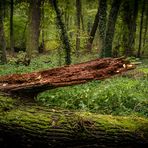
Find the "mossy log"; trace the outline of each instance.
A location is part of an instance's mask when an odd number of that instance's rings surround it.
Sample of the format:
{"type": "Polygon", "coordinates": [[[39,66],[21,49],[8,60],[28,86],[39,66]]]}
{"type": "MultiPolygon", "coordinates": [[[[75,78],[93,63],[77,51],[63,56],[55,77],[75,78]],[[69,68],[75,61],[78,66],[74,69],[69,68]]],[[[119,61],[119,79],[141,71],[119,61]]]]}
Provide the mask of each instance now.
{"type": "Polygon", "coordinates": [[[59,148],[93,148],[97,147],[102,148],[135,148],[144,147],[148,146],[148,119],[143,118],[139,117],[126,117],[106,115],[102,115],[86,112],[74,112],[66,110],[49,109],[49,108],[35,104],[31,104],[20,102],[23,100],[18,100],[4,97],[0,96],[0,148],[9,147],[19,147],[24,148],[33,147],[38,148],[42,147],[59,148]]]}
{"type": "Polygon", "coordinates": [[[83,63],[57,68],[26,74],[15,74],[3,76],[0,76],[0,91],[3,92],[13,95],[21,97],[23,96],[23,98],[28,97],[32,98],[36,96],[37,96],[37,94],[48,89],[53,89],[59,87],[67,86],[70,85],[74,85],[78,84],[85,83],[92,80],[100,80],[105,79],[128,70],[136,67],[125,60],[121,58],[105,58],[103,59],[98,59],[83,63]]]}

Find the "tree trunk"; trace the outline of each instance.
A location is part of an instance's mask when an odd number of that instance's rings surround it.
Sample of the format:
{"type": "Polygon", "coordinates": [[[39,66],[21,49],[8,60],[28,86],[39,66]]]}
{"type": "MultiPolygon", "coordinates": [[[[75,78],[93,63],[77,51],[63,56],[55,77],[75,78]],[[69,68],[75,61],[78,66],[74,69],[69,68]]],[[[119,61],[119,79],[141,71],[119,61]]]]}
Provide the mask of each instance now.
{"type": "Polygon", "coordinates": [[[0,78],[0,91],[5,92],[13,96],[18,96],[23,98],[26,97],[31,98],[37,96],[37,94],[44,91],[48,89],[54,89],[54,88],[85,83],[92,80],[99,80],[104,79],[123,72],[128,70],[134,68],[134,64],[129,66],[127,64],[128,62],[123,59],[117,58],[118,59],[106,58],[104,59],[98,59],[91,61],[79,64],[68,66],[57,68],[52,69],[28,74],[17,74],[2,76],[0,78]]]}
{"type": "Polygon", "coordinates": [[[99,48],[101,51],[101,57],[103,57],[104,53],[103,49],[102,49],[104,42],[105,38],[106,24],[107,10],[107,1],[106,0],[102,0],[101,2],[100,0],[100,7],[99,22],[98,26],[99,30],[99,46],[100,44],[99,48]]]}
{"type": "Polygon", "coordinates": [[[135,41],[136,26],[136,22],[138,14],[138,1],[136,0],[131,1],[133,2],[133,5],[131,5],[131,2],[127,0],[127,1],[124,2],[124,25],[126,26],[125,30],[128,30],[126,31],[128,32],[124,31],[123,38],[123,44],[125,52],[125,55],[128,56],[133,56],[133,52],[135,41]]]}
{"type": "Polygon", "coordinates": [[[138,49],[137,56],[139,59],[141,55],[141,51],[142,37],[143,23],[144,18],[145,6],[146,1],[144,0],[143,0],[142,7],[141,17],[140,26],[140,31],[139,35],[140,33],[139,38],[139,48],[138,49]]]}
{"type": "Polygon", "coordinates": [[[42,1],[41,8],[41,13],[42,23],[41,28],[42,26],[41,33],[41,37],[42,39],[41,44],[39,48],[39,53],[43,53],[45,49],[45,33],[44,22],[45,24],[44,19],[45,19],[44,16],[45,15],[44,12],[44,1],[42,1]]]}
{"type": "Polygon", "coordinates": [[[70,19],[69,12],[66,11],[65,14],[65,26],[67,31],[69,31],[70,27],[69,21],[70,19]]]}
{"type": "Polygon", "coordinates": [[[3,20],[3,4],[0,0],[0,64],[4,64],[7,63],[6,52],[6,44],[4,31],[3,20]]]}
{"type": "Polygon", "coordinates": [[[90,18],[88,18],[87,27],[87,34],[90,35],[92,26],[92,22],[90,18]]]}
{"type": "Polygon", "coordinates": [[[82,31],[85,32],[84,19],[83,13],[81,11],[81,19],[82,31]]]}
{"type": "Polygon", "coordinates": [[[131,148],[148,147],[148,119],[143,118],[139,117],[125,117],[106,115],[99,115],[87,112],[73,112],[66,110],[50,109],[46,107],[40,106],[34,103],[24,103],[19,100],[9,98],[5,98],[0,95],[0,143],[1,147],[12,147],[31,148],[29,147],[37,148],[44,147],[59,148],[63,147],[64,148],[98,148],[131,148]]]}
{"type": "Polygon", "coordinates": [[[144,33],[143,42],[143,47],[145,47],[146,37],[147,37],[148,23],[148,2],[146,2],[146,12],[145,25],[144,33]]]}
{"type": "Polygon", "coordinates": [[[107,4],[106,0],[99,0],[99,4],[98,11],[96,15],[93,27],[91,32],[90,35],[91,39],[90,37],[88,42],[87,45],[87,46],[89,50],[90,51],[91,51],[92,45],[94,38],[97,28],[98,26],[99,28],[99,34],[101,46],[100,48],[101,50],[101,56],[102,54],[103,56],[102,45],[104,41],[106,26],[106,17],[107,13],[106,15],[107,8],[107,4]]]}
{"type": "MultiPolygon", "coordinates": [[[[96,14],[94,22],[90,33],[89,38],[87,42],[87,46],[86,47],[89,52],[91,52],[92,46],[93,41],[95,36],[98,25],[99,21],[99,17],[100,9],[98,5],[98,7],[97,14],[96,14]]],[[[102,0],[98,1],[101,3],[101,1],[104,1],[102,0]]]]}
{"type": "Polygon", "coordinates": [[[107,26],[106,32],[105,39],[102,49],[104,53],[104,55],[102,56],[107,57],[112,57],[112,44],[114,37],[115,28],[116,22],[118,15],[119,7],[120,9],[121,0],[113,0],[113,1],[109,15],[107,26]]]}
{"type": "Polygon", "coordinates": [[[70,1],[68,0],[69,1],[65,1],[65,5],[64,18],[65,27],[68,32],[70,28],[70,24],[68,23],[70,23],[69,19],[70,21],[70,14],[69,16],[71,7],[70,2],[70,1]]]}
{"type": "Polygon", "coordinates": [[[6,14],[6,10],[7,2],[6,0],[3,0],[0,5],[2,6],[2,10],[1,8],[3,15],[2,15],[5,19],[6,14]]]}
{"type": "Polygon", "coordinates": [[[62,20],[61,12],[57,5],[57,0],[52,0],[50,1],[52,5],[52,6],[55,11],[57,19],[57,25],[61,32],[60,36],[61,34],[61,39],[63,43],[65,51],[65,63],[66,65],[70,65],[71,63],[71,49],[69,40],[67,32],[65,28],[65,26],[62,20]]]}
{"type": "Polygon", "coordinates": [[[14,0],[11,0],[10,3],[10,47],[12,55],[13,55],[14,51],[14,37],[13,24],[13,18],[14,4],[14,0]]]}
{"type": "Polygon", "coordinates": [[[130,24],[129,29],[129,39],[128,37],[129,41],[129,44],[128,42],[129,47],[129,51],[127,51],[127,56],[132,56],[133,55],[133,51],[135,43],[135,39],[136,29],[136,22],[138,14],[138,1],[136,0],[134,0],[134,5],[133,16],[131,20],[130,19],[130,23],[129,26],[130,24]]]}
{"type": "Polygon", "coordinates": [[[28,26],[27,41],[27,45],[26,47],[27,51],[27,55],[30,59],[31,57],[33,52],[38,52],[39,46],[39,42],[40,28],[41,12],[41,0],[31,0],[33,1],[29,1],[29,22],[28,26]]]}
{"type": "Polygon", "coordinates": [[[80,46],[80,27],[81,23],[80,25],[81,21],[81,0],[76,0],[76,9],[77,23],[77,27],[76,40],[76,52],[77,58],[79,56],[80,46]]]}

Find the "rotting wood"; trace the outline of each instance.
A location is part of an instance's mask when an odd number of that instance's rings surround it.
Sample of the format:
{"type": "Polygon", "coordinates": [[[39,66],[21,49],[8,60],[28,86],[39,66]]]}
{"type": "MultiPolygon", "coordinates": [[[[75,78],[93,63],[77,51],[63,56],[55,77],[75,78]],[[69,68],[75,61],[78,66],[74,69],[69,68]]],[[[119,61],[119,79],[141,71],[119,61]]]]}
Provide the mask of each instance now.
{"type": "Polygon", "coordinates": [[[4,76],[0,76],[0,91],[9,94],[13,96],[21,97],[26,98],[24,97],[30,98],[34,98],[39,93],[49,89],[53,89],[58,87],[62,87],[72,85],[80,84],[85,83],[92,80],[100,80],[108,78],[117,74],[121,74],[121,73],[131,69],[135,68],[135,65],[129,64],[131,63],[127,61],[123,58],[101,58],[103,59],[98,59],[87,62],[82,63],[73,65],[56,68],[51,69],[42,71],[25,74],[13,74],[4,76]]]}

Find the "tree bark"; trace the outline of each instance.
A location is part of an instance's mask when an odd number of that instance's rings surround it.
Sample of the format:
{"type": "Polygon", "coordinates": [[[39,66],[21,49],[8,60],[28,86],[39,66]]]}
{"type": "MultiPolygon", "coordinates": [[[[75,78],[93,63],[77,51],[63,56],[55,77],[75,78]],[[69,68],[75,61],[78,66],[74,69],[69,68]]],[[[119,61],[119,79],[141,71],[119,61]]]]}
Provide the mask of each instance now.
{"type": "Polygon", "coordinates": [[[0,77],[0,91],[2,92],[6,92],[6,93],[24,98],[25,97],[31,98],[35,97],[39,93],[48,89],[53,89],[58,87],[62,87],[70,85],[74,85],[78,84],[85,83],[92,80],[99,80],[104,79],[123,72],[123,71],[127,71],[129,69],[135,68],[134,65],[129,65],[129,62],[124,60],[124,59],[119,58],[115,59],[110,58],[106,58],[104,59],[98,59],[91,61],[79,64],[68,66],[41,71],[28,74],[15,74],[3,76],[0,77]]]}
{"type": "Polygon", "coordinates": [[[42,1],[41,6],[41,17],[42,23],[41,28],[42,26],[41,31],[41,43],[39,49],[39,53],[44,53],[45,49],[45,29],[44,25],[45,21],[44,22],[45,17],[44,19],[45,15],[44,17],[45,14],[44,9],[44,1],[42,1]]]}
{"type": "Polygon", "coordinates": [[[112,57],[112,44],[114,37],[115,28],[116,22],[118,15],[119,7],[120,9],[121,0],[113,0],[113,1],[109,15],[107,26],[106,32],[105,39],[102,49],[104,52],[103,58],[104,57],[112,57]]]}
{"type": "Polygon", "coordinates": [[[60,9],[59,9],[57,4],[57,0],[51,0],[50,2],[52,6],[55,11],[57,19],[57,25],[61,32],[61,39],[63,43],[65,51],[65,63],[66,65],[70,65],[71,63],[71,49],[69,40],[68,36],[64,23],[63,23],[60,9]]]}
{"type": "Polygon", "coordinates": [[[146,15],[145,21],[144,25],[145,23],[144,27],[145,26],[144,32],[143,43],[143,47],[145,47],[146,40],[148,27],[148,2],[146,2],[146,11],[145,15],[146,15]]]}
{"type": "Polygon", "coordinates": [[[101,56],[102,58],[104,54],[103,47],[104,42],[105,38],[106,25],[106,21],[107,17],[106,19],[107,15],[107,1],[106,0],[102,0],[101,2],[100,0],[100,7],[99,22],[98,26],[99,34],[99,48],[101,52],[101,56]]]}
{"type": "Polygon", "coordinates": [[[125,55],[128,56],[133,56],[133,51],[135,43],[135,39],[136,27],[136,22],[138,14],[138,3],[140,3],[136,0],[134,0],[132,1],[133,5],[131,5],[131,2],[127,0],[125,1],[124,2],[124,6],[123,4],[124,10],[124,19],[123,17],[124,24],[126,28],[123,28],[126,30],[122,33],[124,33],[123,36],[123,44],[125,52],[125,55]]]}
{"type": "Polygon", "coordinates": [[[4,2],[0,1],[0,64],[4,64],[7,63],[6,52],[6,46],[5,35],[4,30],[3,19],[4,15],[3,17],[4,13],[3,10],[4,12],[3,6],[4,8],[3,3],[4,2]]]}
{"type": "Polygon", "coordinates": [[[137,56],[139,59],[141,55],[141,51],[142,37],[143,23],[144,18],[145,6],[146,1],[144,0],[143,0],[142,7],[141,17],[140,26],[139,40],[139,46],[137,54],[137,56]]]}
{"type": "Polygon", "coordinates": [[[77,28],[76,41],[76,52],[77,58],[79,56],[80,46],[80,32],[81,26],[80,28],[81,23],[80,25],[81,21],[81,0],[76,0],[76,9],[77,23],[77,28]]]}
{"type": "Polygon", "coordinates": [[[29,2],[29,22],[28,26],[27,41],[26,50],[27,48],[27,55],[30,59],[31,57],[33,52],[38,52],[39,46],[39,41],[40,29],[41,13],[41,0],[33,0],[29,2]]]}
{"type": "Polygon", "coordinates": [[[27,148],[34,147],[32,148],[48,147],[55,148],[60,147],[67,148],[90,148],[88,147],[95,148],[131,148],[148,147],[148,119],[143,118],[139,117],[124,117],[107,115],[103,115],[95,114],[87,112],[75,112],[64,110],[50,109],[46,107],[40,106],[34,103],[24,103],[19,100],[4,97],[0,96],[0,143],[1,147],[16,147],[27,148]]]}
{"type": "Polygon", "coordinates": [[[14,51],[14,37],[13,24],[13,18],[14,4],[14,0],[11,0],[10,3],[10,47],[12,55],[13,55],[14,51]]]}
{"type": "MultiPolygon", "coordinates": [[[[95,36],[98,25],[99,21],[99,17],[100,9],[98,5],[98,8],[95,18],[91,31],[88,39],[86,47],[89,52],[91,52],[92,46],[93,41],[95,36]]],[[[100,2],[102,1],[104,0],[100,0],[100,2]]]]}
{"type": "MultiPolygon", "coordinates": [[[[88,51],[92,52],[91,51],[92,45],[96,32],[98,26],[99,28],[99,35],[101,44],[101,46],[104,40],[106,27],[106,14],[107,4],[106,0],[99,0],[99,4],[98,11],[95,18],[93,26],[91,31],[89,41],[88,39],[87,47],[88,51]]],[[[102,50],[102,52],[101,55],[103,52],[102,50]]]]}
{"type": "Polygon", "coordinates": [[[85,32],[84,20],[84,16],[82,11],[81,14],[81,21],[82,31],[85,32]]]}

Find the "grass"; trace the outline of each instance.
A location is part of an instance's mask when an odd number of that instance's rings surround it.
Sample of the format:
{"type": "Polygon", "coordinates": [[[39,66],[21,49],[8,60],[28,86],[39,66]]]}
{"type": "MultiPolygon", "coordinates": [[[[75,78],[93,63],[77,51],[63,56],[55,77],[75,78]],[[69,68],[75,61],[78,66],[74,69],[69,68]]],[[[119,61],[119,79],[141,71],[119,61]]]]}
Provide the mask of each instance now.
{"type": "Polygon", "coordinates": [[[64,108],[68,109],[79,110],[95,112],[103,114],[122,115],[129,115],[133,114],[148,117],[148,91],[147,87],[148,85],[148,81],[146,80],[139,80],[120,77],[116,78],[110,79],[100,82],[102,81],[95,81],[80,85],[62,88],[60,88],[48,91],[41,93],[38,97],[38,101],[40,101],[46,105],[48,106],[64,108]]]}
{"type": "MultiPolygon", "coordinates": [[[[40,55],[32,59],[30,64],[29,66],[25,66],[20,64],[16,64],[16,60],[18,59],[22,59],[23,58],[22,55],[23,54],[22,51],[18,57],[19,58],[12,58],[8,59],[8,64],[2,65],[0,65],[0,75],[3,75],[17,73],[17,74],[24,73],[32,72],[36,71],[43,70],[51,68],[59,67],[60,66],[64,66],[65,63],[64,58],[64,54],[61,55],[61,60],[59,61],[60,58],[59,57],[58,53],[54,52],[53,54],[52,52],[48,54],[40,55]]],[[[72,64],[78,63],[86,61],[97,58],[97,54],[92,55],[88,54],[82,55],[84,56],[76,57],[73,53],[72,58],[72,64]]]]}
{"type": "MultiPolygon", "coordinates": [[[[80,110],[94,112],[103,114],[122,115],[136,115],[141,116],[148,117],[148,60],[144,60],[141,65],[136,68],[136,70],[126,74],[126,75],[116,77],[102,81],[93,81],[85,84],[60,88],[43,92],[38,96],[37,101],[47,106],[58,108],[76,110],[80,110]]],[[[0,65],[0,75],[10,74],[15,73],[23,73],[37,71],[51,68],[59,66],[58,55],[52,53],[48,55],[43,55],[33,59],[30,66],[17,65],[13,60],[6,65],[0,65]]],[[[72,58],[74,62],[72,63],[77,63],[89,60],[96,58],[96,55],[86,55],[79,58],[76,58],[74,55],[72,58]]],[[[64,58],[62,58],[61,63],[63,66],[64,62],[64,58]]]]}

